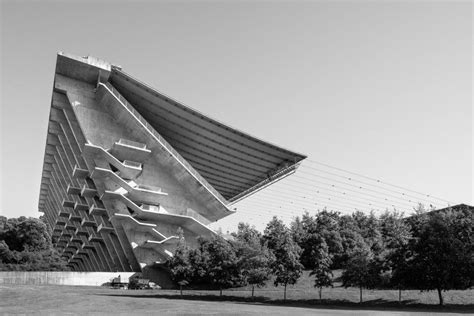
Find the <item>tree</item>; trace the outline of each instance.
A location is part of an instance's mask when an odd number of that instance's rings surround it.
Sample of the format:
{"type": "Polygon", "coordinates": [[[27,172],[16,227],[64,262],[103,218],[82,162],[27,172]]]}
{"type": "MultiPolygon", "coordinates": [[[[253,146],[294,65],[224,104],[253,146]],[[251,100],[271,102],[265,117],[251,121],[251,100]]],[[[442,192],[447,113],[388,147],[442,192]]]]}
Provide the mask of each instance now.
{"type": "Polygon", "coordinates": [[[361,243],[365,243],[361,235],[360,234],[360,230],[356,222],[352,216],[348,215],[344,215],[339,218],[339,225],[340,229],[339,233],[341,238],[341,243],[342,251],[334,256],[333,261],[333,269],[340,269],[344,267],[349,259],[351,254],[361,243]]]}
{"type": "Polygon", "coordinates": [[[347,287],[352,286],[358,287],[360,291],[360,303],[362,303],[362,288],[368,288],[368,289],[377,287],[380,283],[381,264],[377,260],[369,246],[364,242],[360,242],[350,255],[350,258],[345,265],[342,276],[343,286],[347,287]]]}
{"type": "Polygon", "coordinates": [[[53,248],[51,243],[50,232],[44,221],[34,218],[29,218],[23,217],[6,219],[3,215],[0,219],[0,270],[19,270],[36,271],[41,270],[45,271],[68,270],[66,263],[53,248]]]}
{"type": "Polygon", "coordinates": [[[320,235],[317,228],[316,222],[313,217],[309,215],[306,211],[303,215],[301,220],[297,216],[290,225],[290,231],[294,241],[301,249],[300,260],[305,269],[313,269],[313,257],[317,247],[321,239],[320,235]]]}
{"type": "Polygon", "coordinates": [[[185,241],[182,230],[178,231],[179,240],[175,251],[173,256],[168,260],[167,264],[170,269],[171,275],[172,280],[176,282],[180,287],[180,295],[183,296],[183,286],[188,285],[193,276],[193,268],[189,260],[189,249],[185,241]]]}
{"type": "Polygon", "coordinates": [[[314,262],[313,265],[313,269],[310,273],[310,275],[315,277],[314,287],[319,288],[319,299],[322,299],[322,287],[332,286],[332,272],[331,268],[332,260],[331,260],[327,244],[323,240],[313,258],[314,262]]]}
{"type": "Polygon", "coordinates": [[[0,235],[0,239],[4,240],[12,251],[36,251],[47,250],[51,248],[51,239],[46,226],[40,219],[21,217],[17,219],[15,218],[8,219],[0,235]]]}
{"type": "Polygon", "coordinates": [[[329,252],[329,247],[326,241],[326,237],[331,244],[334,252],[341,252],[341,239],[338,230],[338,225],[337,221],[338,213],[323,210],[313,217],[306,212],[303,216],[301,221],[298,216],[291,224],[291,232],[295,241],[301,247],[302,251],[300,258],[301,264],[307,269],[313,270],[309,274],[315,277],[315,281],[314,286],[319,289],[319,298],[322,299],[322,287],[332,286],[332,273],[331,268],[332,260],[332,256],[329,252]]]}
{"type": "Polygon", "coordinates": [[[316,214],[315,218],[317,225],[318,230],[324,239],[328,247],[328,252],[331,258],[338,254],[342,252],[342,239],[340,233],[340,228],[339,224],[340,212],[328,211],[325,209],[316,214]]]}
{"type": "Polygon", "coordinates": [[[205,274],[206,277],[211,284],[219,288],[220,292],[220,296],[222,296],[222,289],[238,285],[242,283],[242,276],[238,264],[238,259],[234,248],[230,243],[220,236],[216,236],[209,240],[200,239],[201,247],[204,251],[201,251],[201,255],[207,259],[203,260],[207,263],[207,270],[205,274]]]}
{"type": "Polygon", "coordinates": [[[68,270],[67,263],[59,255],[56,250],[42,250],[44,251],[29,252],[25,251],[19,252],[15,251],[11,252],[11,259],[9,262],[2,260],[3,262],[0,263],[0,271],[61,271],[68,270]]]}
{"type": "MultiPolygon", "coordinates": [[[[294,241],[301,247],[304,237],[306,234],[306,228],[305,228],[303,223],[299,216],[296,216],[290,224],[290,231],[294,241]]],[[[309,212],[305,212],[302,217],[310,217],[309,212]]]]}
{"type": "Polygon", "coordinates": [[[0,236],[3,236],[3,234],[6,228],[6,226],[8,219],[4,216],[0,216],[0,236]]]}
{"type": "Polygon", "coordinates": [[[274,256],[268,248],[264,245],[261,249],[256,255],[252,256],[247,259],[243,268],[243,272],[246,279],[246,282],[252,286],[252,297],[254,297],[255,286],[259,287],[263,287],[270,278],[272,274],[271,268],[272,264],[275,260],[274,256]]]}
{"type": "Polygon", "coordinates": [[[395,249],[402,245],[407,245],[412,236],[410,227],[403,217],[403,213],[400,213],[396,211],[391,212],[387,211],[380,217],[380,228],[381,236],[383,243],[384,247],[391,249],[395,249]]]}
{"type": "Polygon", "coordinates": [[[328,246],[328,254],[331,258],[342,251],[341,237],[339,231],[338,218],[340,213],[334,212],[328,212],[326,209],[317,213],[315,217],[311,216],[307,212],[303,215],[301,221],[299,217],[297,217],[291,222],[290,229],[294,240],[302,250],[300,261],[304,268],[311,270],[314,268],[314,258],[320,247],[323,242],[328,246]]]}
{"type": "Polygon", "coordinates": [[[251,226],[247,223],[240,222],[238,225],[238,228],[236,233],[232,233],[232,236],[237,240],[249,245],[254,246],[261,243],[262,234],[253,226],[251,226]]]}
{"type": "Polygon", "coordinates": [[[260,287],[264,286],[271,276],[271,265],[275,259],[273,253],[268,248],[264,242],[262,245],[261,238],[261,234],[254,227],[250,227],[250,224],[239,223],[237,233],[233,235],[236,238],[237,256],[240,260],[240,267],[244,282],[252,286],[252,297],[254,297],[255,286],[260,287]]]}
{"type": "Polygon", "coordinates": [[[190,249],[188,252],[188,256],[189,264],[192,268],[192,274],[190,283],[197,284],[206,283],[206,275],[208,263],[208,258],[202,255],[202,250],[200,244],[199,247],[194,249],[190,249]]]}
{"type": "Polygon", "coordinates": [[[352,214],[354,219],[358,226],[358,230],[360,234],[364,239],[366,243],[377,256],[383,249],[382,240],[382,236],[380,230],[380,223],[378,219],[372,210],[368,216],[362,212],[358,211],[352,214]]]}
{"type": "Polygon", "coordinates": [[[422,227],[427,223],[429,216],[428,210],[425,208],[423,204],[419,203],[417,207],[415,208],[414,209],[414,215],[410,217],[407,218],[406,221],[410,227],[412,232],[413,236],[419,236],[421,231],[422,227]]]}
{"type": "Polygon", "coordinates": [[[412,247],[413,251],[413,257],[409,260],[410,268],[407,273],[412,285],[423,291],[437,290],[438,294],[440,306],[444,303],[442,292],[454,289],[462,290],[470,287],[473,283],[473,259],[474,253],[473,238],[474,216],[472,210],[454,210],[450,209],[442,212],[431,212],[428,216],[426,221],[421,223],[412,247]]]}
{"type": "Polygon", "coordinates": [[[303,267],[299,261],[300,257],[301,249],[294,241],[288,228],[276,217],[274,217],[267,225],[264,232],[264,240],[268,241],[268,246],[275,256],[275,260],[272,266],[272,270],[276,277],[274,282],[275,286],[282,285],[284,286],[284,300],[286,300],[286,295],[287,285],[291,285],[295,284],[301,275],[303,267]]]}
{"type": "Polygon", "coordinates": [[[11,263],[13,258],[14,258],[14,255],[7,244],[6,244],[4,240],[0,240],[0,263],[7,263],[5,264],[11,263]]]}
{"type": "Polygon", "coordinates": [[[401,302],[401,290],[406,287],[408,283],[405,278],[408,268],[408,259],[411,253],[409,246],[409,243],[412,238],[411,228],[403,217],[403,213],[393,212],[386,211],[380,218],[380,224],[383,243],[385,251],[384,254],[384,260],[386,267],[386,269],[390,271],[390,286],[399,289],[399,302],[401,302]]]}
{"type": "Polygon", "coordinates": [[[411,283],[410,279],[410,257],[412,253],[408,243],[407,245],[400,244],[397,248],[391,249],[386,262],[390,269],[390,280],[389,282],[391,287],[398,289],[399,293],[399,303],[401,303],[401,295],[402,289],[409,288],[411,283]]]}

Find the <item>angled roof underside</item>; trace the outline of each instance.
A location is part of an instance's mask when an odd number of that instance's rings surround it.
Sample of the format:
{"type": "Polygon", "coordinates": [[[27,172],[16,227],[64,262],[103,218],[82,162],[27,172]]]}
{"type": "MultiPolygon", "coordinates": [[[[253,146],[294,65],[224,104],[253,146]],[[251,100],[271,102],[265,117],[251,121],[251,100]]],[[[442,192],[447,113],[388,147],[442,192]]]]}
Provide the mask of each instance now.
{"type": "Polygon", "coordinates": [[[249,135],[215,120],[157,91],[122,71],[121,67],[112,65],[105,61],[91,57],[78,57],[64,53],[59,53],[56,66],[56,73],[81,80],[95,85],[99,79],[103,82],[108,81],[117,89],[152,127],[218,192],[230,202],[235,202],[292,173],[306,156],[277,146],[249,135]]]}
{"type": "Polygon", "coordinates": [[[120,69],[113,67],[109,80],[112,84],[154,128],[162,136],[220,193],[229,201],[237,201],[265,186],[291,173],[306,156],[288,150],[253,137],[217,121],[197,111],[174,100],[150,87],[127,74],[120,69]]]}

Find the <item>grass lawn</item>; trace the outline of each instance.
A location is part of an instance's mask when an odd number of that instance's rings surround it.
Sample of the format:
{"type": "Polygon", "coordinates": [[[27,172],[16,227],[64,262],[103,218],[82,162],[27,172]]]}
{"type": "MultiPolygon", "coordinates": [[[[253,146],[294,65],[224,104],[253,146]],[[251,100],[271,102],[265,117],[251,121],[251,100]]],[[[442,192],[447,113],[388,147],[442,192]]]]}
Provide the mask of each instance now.
{"type": "Polygon", "coordinates": [[[339,286],[323,289],[323,302],[319,302],[317,290],[313,288],[311,280],[306,273],[295,287],[288,287],[287,301],[283,302],[283,288],[270,285],[261,289],[256,289],[254,299],[250,299],[251,287],[223,290],[223,297],[219,297],[219,291],[185,290],[182,298],[177,290],[116,290],[105,287],[64,286],[44,285],[0,285],[0,314],[24,313],[39,314],[56,314],[61,315],[69,313],[76,314],[158,314],[201,315],[205,314],[224,315],[307,315],[316,313],[326,315],[374,315],[418,312],[435,313],[474,313],[474,289],[463,291],[449,291],[444,293],[446,306],[438,307],[437,292],[402,291],[402,304],[398,304],[398,291],[364,290],[364,304],[358,304],[359,290],[355,288],[346,289],[339,286]]]}
{"type": "MultiPolygon", "coordinates": [[[[313,287],[314,282],[313,278],[309,276],[309,271],[304,271],[303,275],[295,286],[288,286],[287,291],[287,300],[314,301],[319,301],[319,294],[317,289],[313,287]]],[[[334,288],[323,288],[322,296],[323,300],[336,302],[359,303],[359,288],[343,288],[340,282],[335,282],[334,288]]],[[[402,300],[404,305],[411,304],[418,304],[435,305],[439,304],[438,295],[436,291],[422,292],[414,290],[402,291],[402,300]]],[[[398,298],[399,292],[396,290],[369,290],[363,289],[363,301],[369,303],[398,303],[398,298]]],[[[451,291],[443,292],[444,301],[446,305],[474,305],[474,289],[463,291],[451,291]]],[[[283,300],[284,290],[282,286],[275,287],[271,281],[262,289],[255,288],[255,296],[263,297],[273,300],[283,300]]],[[[242,297],[246,297],[251,295],[251,287],[240,288],[225,290],[223,294],[242,297]]],[[[219,295],[218,291],[192,291],[196,294],[207,295],[219,295]]],[[[334,276],[336,280],[340,275],[342,271],[334,271],[334,276]]]]}
{"type": "MultiPolygon", "coordinates": [[[[121,315],[262,315],[339,315],[391,315],[410,314],[414,312],[429,315],[435,313],[445,314],[450,313],[461,314],[474,312],[474,305],[452,305],[442,308],[435,305],[419,305],[405,304],[400,306],[387,304],[376,301],[369,302],[363,305],[352,303],[332,301],[326,301],[323,306],[310,300],[290,300],[284,303],[282,301],[259,297],[253,302],[246,297],[250,292],[241,290],[225,291],[223,297],[218,297],[218,291],[188,291],[182,299],[177,291],[159,290],[124,290],[101,287],[38,285],[0,285],[0,315],[23,314],[46,315],[63,315],[67,314],[98,315],[106,314],[121,315]]],[[[277,297],[281,292],[268,290],[264,293],[277,297]]],[[[468,291],[472,298],[474,291],[468,291]]],[[[296,296],[297,292],[293,291],[291,295],[296,296]]]]}

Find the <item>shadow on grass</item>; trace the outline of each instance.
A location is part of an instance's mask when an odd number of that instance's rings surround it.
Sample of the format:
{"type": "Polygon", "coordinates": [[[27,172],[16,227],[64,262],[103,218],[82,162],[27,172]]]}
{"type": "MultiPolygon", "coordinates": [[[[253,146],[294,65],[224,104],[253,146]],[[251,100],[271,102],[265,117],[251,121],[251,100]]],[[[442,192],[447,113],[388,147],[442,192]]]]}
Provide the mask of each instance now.
{"type": "Polygon", "coordinates": [[[427,311],[431,313],[463,313],[470,314],[474,312],[474,304],[447,304],[443,306],[427,304],[415,303],[415,300],[405,300],[398,302],[380,299],[370,300],[365,301],[361,304],[345,300],[333,300],[325,299],[321,300],[315,299],[300,299],[302,300],[289,299],[285,301],[272,299],[263,296],[247,297],[227,295],[222,296],[206,294],[186,294],[182,295],[176,294],[161,294],[151,293],[148,295],[143,295],[123,292],[119,294],[94,294],[104,296],[146,298],[157,298],[175,300],[218,301],[234,302],[238,304],[248,304],[269,305],[287,307],[295,307],[321,309],[368,310],[395,311],[409,311],[420,312],[427,311]]]}

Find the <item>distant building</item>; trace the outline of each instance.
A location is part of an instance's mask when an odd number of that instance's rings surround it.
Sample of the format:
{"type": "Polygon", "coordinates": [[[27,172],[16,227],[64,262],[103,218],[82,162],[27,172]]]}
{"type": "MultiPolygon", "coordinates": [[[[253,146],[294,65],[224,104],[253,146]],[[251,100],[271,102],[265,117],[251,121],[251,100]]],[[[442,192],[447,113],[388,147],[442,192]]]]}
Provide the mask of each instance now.
{"type": "Polygon", "coordinates": [[[450,206],[441,209],[437,209],[427,212],[430,213],[434,213],[450,211],[458,212],[460,211],[473,212],[474,210],[474,206],[472,206],[465,204],[456,204],[458,205],[450,206]]]}
{"type": "Polygon", "coordinates": [[[77,271],[137,271],[163,285],[167,279],[163,264],[172,254],[177,241],[177,229],[181,228],[188,244],[195,246],[197,236],[211,236],[215,233],[207,225],[233,213],[231,204],[292,173],[306,157],[248,135],[208,117],[162,94],[127,74],[119,67],[92,57],[81,58],[59,52],[57,59],[39,201],[39,211],[44,213],[53,230],[53,241],[60,253],[67,258],[70,267],[77,271]]]}
{"type": "Polygon", "coordinates": [[[474,212],[474,206],[472,206],[465,204],[457,204],[457,205],[445,207],[446,208],[438,209],[426,210],[426,212],[416,213],[416,212],[411,214],[411,215],[406,217],[405,219],[408,223],[412,223],[425,215],[432,215],[438,213],[442,213],[451,211],[457,213],[463,212],[464,214],[468,214],[474,212]]]}

